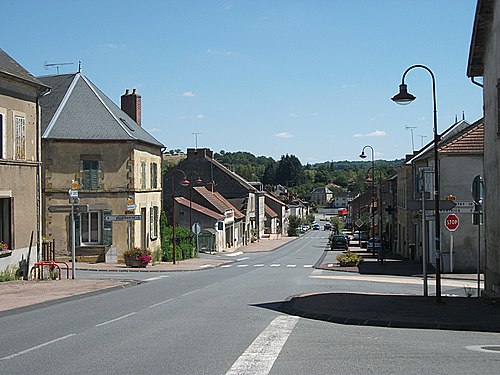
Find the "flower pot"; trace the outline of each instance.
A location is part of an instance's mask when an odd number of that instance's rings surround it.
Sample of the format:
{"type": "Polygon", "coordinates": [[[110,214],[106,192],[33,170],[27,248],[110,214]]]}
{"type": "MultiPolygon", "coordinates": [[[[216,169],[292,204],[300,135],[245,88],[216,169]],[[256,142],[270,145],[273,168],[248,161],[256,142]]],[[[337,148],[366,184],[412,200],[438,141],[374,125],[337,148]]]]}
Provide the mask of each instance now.
{"type": "Polygon", "coordinates": [[[357,266],[357,262],[353,261],[349,262],[341,262],[339,263],[341,267],[352,267],[357,266]]]}
{"type": "Polygon", "coordinates": [[[142,261],[138,259],[126,257],[125,259],[125,263],[128,267],[139,268],[144,268],[148,265],[147,264],[142,261]]]}

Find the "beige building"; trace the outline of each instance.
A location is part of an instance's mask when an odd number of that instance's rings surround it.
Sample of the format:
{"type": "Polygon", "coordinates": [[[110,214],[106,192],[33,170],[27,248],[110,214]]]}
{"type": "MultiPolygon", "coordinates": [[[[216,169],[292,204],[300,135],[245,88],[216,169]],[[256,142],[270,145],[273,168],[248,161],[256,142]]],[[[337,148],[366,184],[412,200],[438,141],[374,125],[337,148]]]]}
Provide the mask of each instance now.
{"type": "Polygon", "coordinates": [[[76,232],[75,239],[76,255],[82,260],[96,258],[100,261],[121,261],[123,252],[130,246],[138,246],[155,250],[160,248],[159,218],[161,210],[161,152],[163,145],[141,128],[141,97],[134,91],[130,93],[128,89],[121,99],[121,109],[83,75],[79,73],[38,78],[53,89],[52,94],[42,100],[43,154],[44,173],[43,178],[43,233],[47,238],[55,240],[57,255],[69,255],[71,250],[71,226],[69,214],[53,212],[55,207],[68,204],[70,187],[73,180],[77,183],[79,205],[89,205],[89,212],[82,212],[76,216],[76,232]],[[140,220],[124,220],[126,215],[140,215],[140,220]]]}
{"type": "Polygon", "coordinates": [[[484,198],[483,206],[484,216],[485,251],[485,284],[484,293],[488,295],[500,295],[500,207],[499,191],[500,179],[500,94],[499,90],[500,78],[500,64],[498,63],[500,55],[500,2],[493,0],[478,0],[477,5],[470,50],[467,74],[476,83],[473,77],[482,77],[482,82],[478,85],[483,87],[484,117],[484,198]]]}
{"type": "Polygon", "coordinates": [[[3,251],[3,244],[0,248],[0,271],[11,265],[18,266],[20,261],[29,259],[30,264],[37,260],[38,248],[40,241],[40,218],[39,203],[40,199],[39,178],[40,169],[39,104],[40,97],[49,91],[48,87],[34,77],[0,48],[0,239],[8,250],[3,251]]]}

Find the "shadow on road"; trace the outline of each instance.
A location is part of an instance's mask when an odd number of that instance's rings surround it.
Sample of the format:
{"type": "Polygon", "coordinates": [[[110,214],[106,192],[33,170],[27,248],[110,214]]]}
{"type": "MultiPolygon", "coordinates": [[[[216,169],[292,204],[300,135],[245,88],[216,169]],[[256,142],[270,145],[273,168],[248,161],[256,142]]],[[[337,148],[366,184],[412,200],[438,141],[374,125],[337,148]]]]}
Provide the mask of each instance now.
{"type": "Polygon", "coordinates": [[[257,304],[253,306],[307,318],[343,324],[405,328],[438,329],[473,331],[500,332],[500,304],[481,298],[451,297],[442,297],[440,303],[436,302],[435,297],[430,297],[403,295],[387,295],[344,293],[319,293],[292,297],[291,300],[257,304]]]}

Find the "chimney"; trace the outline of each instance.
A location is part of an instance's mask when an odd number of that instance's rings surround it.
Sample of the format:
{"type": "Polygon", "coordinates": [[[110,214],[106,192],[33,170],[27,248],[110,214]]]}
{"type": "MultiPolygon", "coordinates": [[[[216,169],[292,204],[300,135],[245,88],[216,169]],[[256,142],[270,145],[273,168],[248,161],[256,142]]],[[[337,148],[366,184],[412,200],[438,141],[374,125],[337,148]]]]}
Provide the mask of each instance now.
{"type": "Polygon", "coordinates": [[[141,96],[137,94],[136,89],[133,89],[133,93],[130,93],[129,89],[126,89],[125,94],[121,96],[121,109],[128,115],[141,127],[141,96]]]}
{"type": "Polygon", "coordinates": [[[192,148],[188,148],[187,151],[187,158],[189,159],[197,157],[198,156],[213,159],[213,151],[207,148],[196,148],[198,149],[192,148]]]}

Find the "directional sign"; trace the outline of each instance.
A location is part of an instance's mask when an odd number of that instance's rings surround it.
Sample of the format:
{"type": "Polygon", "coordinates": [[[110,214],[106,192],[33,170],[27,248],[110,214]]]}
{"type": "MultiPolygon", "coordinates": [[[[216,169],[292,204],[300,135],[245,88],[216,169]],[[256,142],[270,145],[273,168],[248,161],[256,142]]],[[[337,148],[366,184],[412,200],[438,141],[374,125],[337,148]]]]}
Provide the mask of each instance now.
{"type": "MultiPolygon", "coordinates": [[[[406,208],[409,210],[421,210],[422,206],[422,201],[418,200],[410,200],[406,202],[406,208]]],[[[440,200],[439,203],[439,209],[442,210],[449,210],[453,209],[456,205],[457,204],[453,201],[449,200],[440,200]]],[[[425,210],[431,210],[435,208],[435,201],[433,200],[426,200],[425,203],[425,210]]]]}
{"type": "Polygon", "coordinates": [[[454,231],[458,228],[459,224],[459,218],[454,214],[449,214],[445,219],[445,227],[450,231],[454,231]]]}
{"type": "MultiPolygon", "coordinates": [[[[72,211],[72,205],[54,205],[48,207],[48,211],[52,213],[71,213],[72,211]]],[[[88,213],[89,211],[89,207],[88,203],[83,205],[74,205],[74,212],[78,214],[79,213],[88,213]]]]}
{"type": "Polygon", "coordinates": [[[105,221],[128,221],[141,220],[143,216],[139,215],[107,215],[103,217],[105,221]]]}

